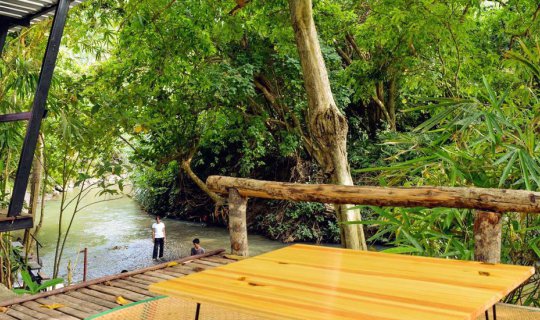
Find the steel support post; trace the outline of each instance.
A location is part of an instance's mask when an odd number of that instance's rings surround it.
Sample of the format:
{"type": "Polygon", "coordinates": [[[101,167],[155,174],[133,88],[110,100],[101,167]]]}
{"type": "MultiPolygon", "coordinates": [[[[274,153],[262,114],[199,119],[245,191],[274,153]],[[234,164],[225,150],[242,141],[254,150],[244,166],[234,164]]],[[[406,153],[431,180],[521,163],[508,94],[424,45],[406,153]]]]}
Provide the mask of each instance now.
{"type": "Polygon", "coordinates": [[[41,125],[41,122],[45,112],[45,107],[60,46],[70,4],[70,0],[59,0],[55,12],[55,14],[43,61],[31,112],[31,116],[28,125],[18,166],[11,199],[8,212],[8,217],[17,216],[21,214],[24,198],[26,191],[35,150],[41,125]]]}
{"type": "Polygon", "coordinates": [[[8,31],[8,29],[7,25],[0,25],[0,58],[3,52],[3,49],[5,45],[6,40],[8,31]]]}

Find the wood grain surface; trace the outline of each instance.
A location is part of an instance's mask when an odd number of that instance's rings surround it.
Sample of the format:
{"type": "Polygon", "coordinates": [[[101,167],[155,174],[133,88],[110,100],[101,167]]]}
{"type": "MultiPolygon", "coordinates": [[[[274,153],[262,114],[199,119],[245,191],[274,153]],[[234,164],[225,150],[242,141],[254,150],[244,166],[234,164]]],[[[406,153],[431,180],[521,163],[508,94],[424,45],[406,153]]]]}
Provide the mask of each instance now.
{"type": "Polygon", "coordinates": [[[230,264],[180,278],[152,284],[149,291],[203,303],[207,302],[274,319],[474,319],[531,276],[535,268],[529,267],[400,255],[303,245],[294,245],[285,248],[230,264]]]}

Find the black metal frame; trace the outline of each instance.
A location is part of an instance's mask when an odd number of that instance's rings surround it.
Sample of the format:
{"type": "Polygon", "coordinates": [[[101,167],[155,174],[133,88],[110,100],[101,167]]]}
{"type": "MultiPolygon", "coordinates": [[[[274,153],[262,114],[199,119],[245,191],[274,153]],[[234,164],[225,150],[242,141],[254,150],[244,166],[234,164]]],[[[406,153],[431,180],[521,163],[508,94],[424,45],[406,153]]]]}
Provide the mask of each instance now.
{"type": "Polygon", "coordinates": [[[32,108],[30,112],[0,116],[0,122],[23,120],[29,120],[18,166],[11,199],[8,211],[8,215],[7,219],[0,219],[0,232],[4,231],[29,228],[33,226],[33,221],[26,216],[21,216],[22,209],[32,164],[42,120],[46,113],[45,107],[60,46],[70,4],[71,0],[58,0],[58,3],[49,7],[45,7],[39,11],[27,17],[20,19],[3,19],[0,28],[0,53],[1,53],[7,32],[11,27],[19,25],[28,25],[31,20],[54,9],[55,13],[41,69],[36,91],[33,102],[32,108]]]}
{"type": "Polygon", "coordinates": [[[6,41],[7,35],[9,29],[7,25],[0,25],[0,56],[2,55],[4,46],[6,41]]]}

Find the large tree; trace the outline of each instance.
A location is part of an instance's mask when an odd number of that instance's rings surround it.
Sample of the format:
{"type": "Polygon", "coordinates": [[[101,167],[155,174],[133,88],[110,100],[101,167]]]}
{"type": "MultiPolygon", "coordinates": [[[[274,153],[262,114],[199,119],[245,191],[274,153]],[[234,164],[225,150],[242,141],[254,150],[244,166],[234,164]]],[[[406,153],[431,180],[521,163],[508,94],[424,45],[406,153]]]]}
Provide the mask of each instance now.
{"type": "MultiPolygon", "coordinates": [[[[289,0],[293,28],[300,58],[308,103],[307,116],[307,127],[314,143],[312,154],[328,178],[334,183],[342,185],[353,185],[353,180],[350,171],[347,154],[347,135],[348,127],[347,120],[338,108],[333,96],[328,75],[318,39],[313,17],[311,0],[289,0]]],[[[350,225],[342,224],[342,242],[347,248],[358,249],[366,249],[366,243],[361,225],[350,225]]],[[[339,222],[357,221],[361,218],[358,210],[352,209],[350,205],[336,205],[336,211],[339,222]]]]}

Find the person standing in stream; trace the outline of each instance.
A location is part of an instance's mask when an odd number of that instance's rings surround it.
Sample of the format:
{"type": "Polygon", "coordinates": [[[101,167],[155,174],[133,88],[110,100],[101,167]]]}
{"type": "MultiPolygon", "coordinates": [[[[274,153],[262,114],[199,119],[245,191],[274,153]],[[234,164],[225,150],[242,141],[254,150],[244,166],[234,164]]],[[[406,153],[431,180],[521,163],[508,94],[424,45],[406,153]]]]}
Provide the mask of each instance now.
{"type": "Polygon", "coordinates": [[[152,226],[152,238],[154,243],[153,254],[153,260],[157,260],[159,257],[160,261],[163,258],[164,244],[166,236],[165,229],[165,225],[161,220],[159,216],[156,216],[156,221],[152,226]]]}

